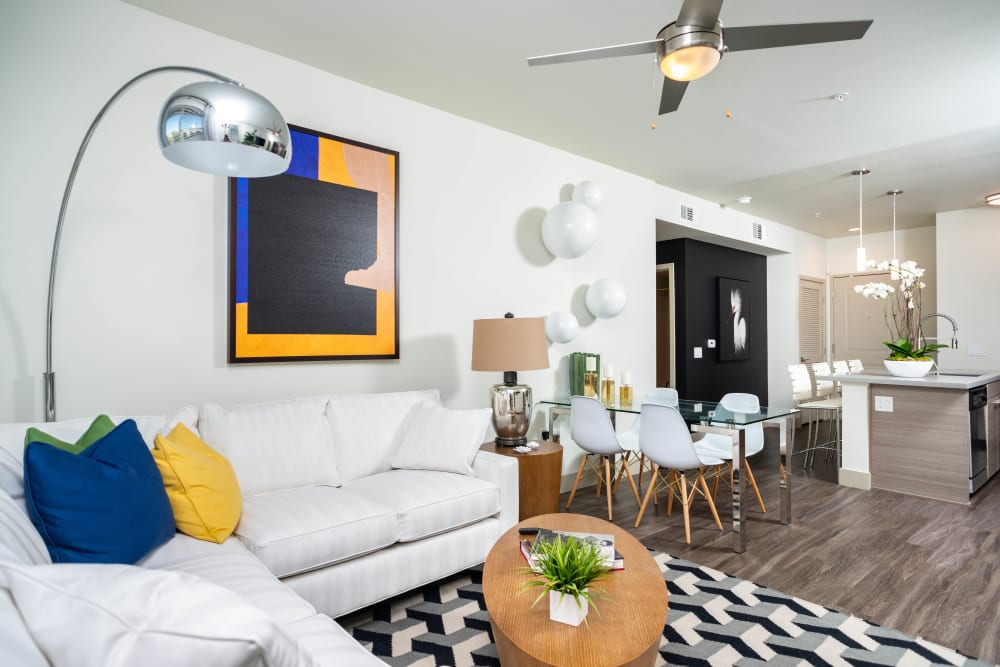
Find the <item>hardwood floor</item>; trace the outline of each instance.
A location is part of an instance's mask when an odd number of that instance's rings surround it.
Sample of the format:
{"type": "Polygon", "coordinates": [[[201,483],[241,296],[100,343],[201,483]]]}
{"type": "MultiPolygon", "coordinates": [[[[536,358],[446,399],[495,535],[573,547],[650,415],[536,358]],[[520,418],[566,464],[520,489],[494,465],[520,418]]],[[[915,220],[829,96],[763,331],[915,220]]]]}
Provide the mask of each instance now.
{"type": "MultiPolygon", "coordinates": [[[[638,509],[629,488],[620,489],[614,500],[614,523],[629,530],[644,545],[873,622],[921,637],[993,663],[1000,663],[1000,475],[995,477],[975,495],[969,506],[876,490],[864,491],[835,485],[836,467],[818,452],[814,469],[803,472],[801,455],[794,458],[792,469],[793,524],[783,527],[779,521],[776,430],[766,429],[768,447],[750,461],[768,511],[761,514],[750,492],[748,507],[749,546],[743,555],[732,552],[730,493],[725,483],[721,484],[717,503],[725,531],[720,534],[703,500],[696,501],[691,512],[691,545],[685,544],[682,514],[676,505],[671,517],[649,506],[638,529],[633,527],[638,509]]],[[[593,487],[578,490],[571,511],[607,519],[606,499],[596,498],[593,487]]],[[[568,494],[562,494],[561,507],[564,512],[568,494]]]]}

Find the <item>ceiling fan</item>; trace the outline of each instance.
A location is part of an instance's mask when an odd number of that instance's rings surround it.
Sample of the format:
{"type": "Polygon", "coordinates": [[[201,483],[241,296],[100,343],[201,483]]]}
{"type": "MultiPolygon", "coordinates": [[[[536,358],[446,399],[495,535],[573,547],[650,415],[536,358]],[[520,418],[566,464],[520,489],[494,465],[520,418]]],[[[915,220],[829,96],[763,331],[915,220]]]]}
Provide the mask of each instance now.
{"type": "Polygon", "coordinates": [[[860,39],[864,36],[873,20],[732,27],[724,28],[719,18],[723,0],[684,0],[676,21],[662,28],[653,40],[527,58],[530,66],[554,64],[611,57],[656,53],[658,66],[665,76],[658,113],[661,115],[676,111],[690,82],[711,72],[726,51],[740,51],[860,39]]]}

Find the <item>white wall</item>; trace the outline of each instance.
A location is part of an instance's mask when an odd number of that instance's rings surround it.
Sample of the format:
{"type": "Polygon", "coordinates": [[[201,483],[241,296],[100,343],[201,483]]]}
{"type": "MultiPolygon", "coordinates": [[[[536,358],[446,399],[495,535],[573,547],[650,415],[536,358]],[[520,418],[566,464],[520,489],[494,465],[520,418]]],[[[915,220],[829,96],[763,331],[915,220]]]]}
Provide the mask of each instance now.
{"type": "MultiPolygon", "coordinates": [[[[183,170],[160,158],[154,139],[159,106],[169,93],[195,76],[169,74],[138,83],[108,114],[83,161],[67,217],[56,289],[54,358],[60,419],[102,412],[125,414],[158,413],[210,400],[227,404],[331,392],[362,392],[438,386],[449,407],[487,406],[490,387],[501,374],[470,372],[472,319],[512,312],[525,317],[572,307],[581,316],[584,286],[603,276],[623,281],[630,303],[620,317],[596,322],[583,316],[578,340],[550,348],[551,370],[522,373],[539,398],[555,393],[563,356],[574,350],[595,350],[620,369],[631,368],[637,387],[654,383],[655,185],[648,180],[333,76],[110,0],[43,0],[8,8],[0,29],[2,89],[18,93],[0,108],[0,120],[23,139],[0,165],[0,421],[40,419],[44,360],[44,306],[49,257],[61,192],[79,141],[97,110],[124,81],[149,68],[169,64],[195,65],[230,75],[271,99],[291,123],[400,151],[400,360],[226,365],[228,196],[224,179],[183,170]],[[539,231],[544,211],[569,196],[572,185],[588,178],[604,185],[600,241],[586,256],[573,260],[554,260],[541,245],[539,231]]],[[[567,468],[576,463],[567,451],[567,468]]]]}
{"type": "MultiPolygon", "coordinates": [[[[1000,310],[997,306],[998,260],[1000,256],[1000,209],[984,206],[979,208],[939,213],[936,218],[936,235],[938,270],[937,293],[939,310],[955,318],[959,326],[959,350],[941,349],[939,356],[941,365],[946,368],[991,370],[1000,369],[1000,310]],[[986,356],[969,356],[969,345],[986,347],[986,356]]],[[[947,335],[950,330],[948,323],[941,323],[939,330],[947,335]]]]}

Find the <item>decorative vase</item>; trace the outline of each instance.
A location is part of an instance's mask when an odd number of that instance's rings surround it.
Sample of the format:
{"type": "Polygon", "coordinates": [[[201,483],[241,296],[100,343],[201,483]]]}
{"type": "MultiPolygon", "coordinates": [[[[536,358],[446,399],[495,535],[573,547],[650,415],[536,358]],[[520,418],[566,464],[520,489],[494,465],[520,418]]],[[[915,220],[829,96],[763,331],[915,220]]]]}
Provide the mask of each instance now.
{"type": "Polygon", "coordinates": [[[579,600],[570,594],[566,594],[550,589],[549,594],[550,620],[575,626],[579,626],[583,621],[587,614],[590,605],[584,600],[579,600]]]}
{"type": "Polygon", "coordinates": [[[932,369],[934,361],[928,360],[924,361],[914,360],[884,360],[884,364],[887,370],[891,375],[899,377],[918,378],[925,376],[932,369]]]}

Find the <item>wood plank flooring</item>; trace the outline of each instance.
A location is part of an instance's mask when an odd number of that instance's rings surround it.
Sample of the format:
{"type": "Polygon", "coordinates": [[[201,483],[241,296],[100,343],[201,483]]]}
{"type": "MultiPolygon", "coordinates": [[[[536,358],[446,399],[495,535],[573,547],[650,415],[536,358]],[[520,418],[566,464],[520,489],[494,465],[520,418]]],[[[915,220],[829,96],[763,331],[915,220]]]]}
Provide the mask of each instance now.
{"type": "MultiPolygon", "coordinates": [[[[682,513],[676,505],[671,517],[649,506],[639,528],[632,528],[639,509],[627,485],[614,498],[614,523],[626,529],[645,545],[876,623],[921,637],[993,663],[1000,663],[1000,475],[995,477],[975,495],[968,506],[878,490],[864,491],[835,485],[836,467],[819,452],[813,470],[803,472],[801,455],[794,458],[792,468],[793,522],[783,527],[779,521],[776,430],[766,429],[768,447],[750,461],[768,511],[762,514],[748,492],[749,547],[743,555],[732,552],[730,491],[721,483],[717,503],[725,530],[720,534],[703,500],[695,501],[691,517],[691,545],[685,544],[682,513]]],[[[607,519],[607,502],[590,487],[578,490],[571,511],[607,519]]],[[[563,512],[569,494],[561,495],[563,512]]]]}

